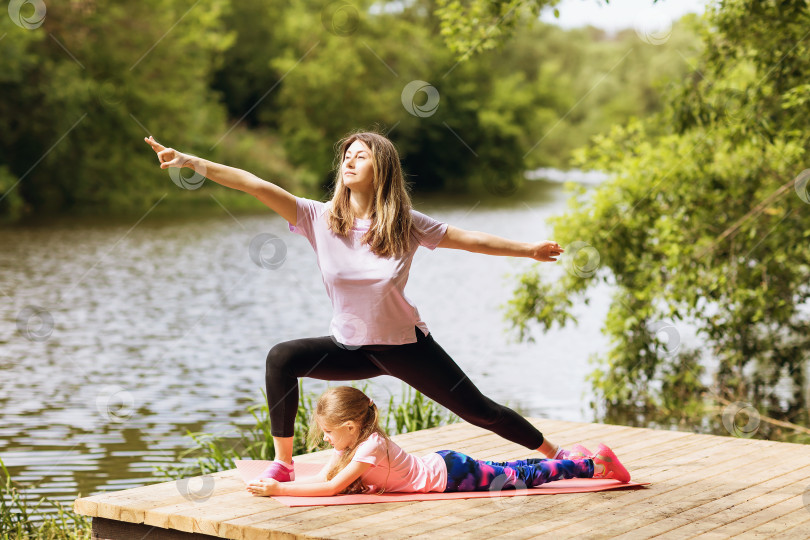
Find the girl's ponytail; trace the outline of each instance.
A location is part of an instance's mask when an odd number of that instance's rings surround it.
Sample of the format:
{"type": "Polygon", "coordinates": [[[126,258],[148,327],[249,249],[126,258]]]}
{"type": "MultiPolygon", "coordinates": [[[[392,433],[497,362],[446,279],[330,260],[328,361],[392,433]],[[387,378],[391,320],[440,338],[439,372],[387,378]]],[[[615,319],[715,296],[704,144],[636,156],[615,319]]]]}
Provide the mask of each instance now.
{"type": "MultiPolygon", "coordinates": [[[[351,462],[360,443],[368,439],[372,434],[376,433],[386,441],[386,451],[388,455],[388,436],[379,425],[380,415],[379,408],[361,391],[355,388],[347,386],[329,387],[319,399],[317,403],[311,419],[308,440],[310,447],[315,447],[323,434],[318,422],[328,426],[338,426],[348,421],[353,421],[359,426],[359,432],[356,442],[342,453],[340,458],[327,474],[327,480],[331,480],[344,468],[351,462]]],[[[348,494],[368,492],[368,488],[359,477],[342,492],[348,494]]],[[[379,493],[385,491],[382,486],[379,493]]]]}

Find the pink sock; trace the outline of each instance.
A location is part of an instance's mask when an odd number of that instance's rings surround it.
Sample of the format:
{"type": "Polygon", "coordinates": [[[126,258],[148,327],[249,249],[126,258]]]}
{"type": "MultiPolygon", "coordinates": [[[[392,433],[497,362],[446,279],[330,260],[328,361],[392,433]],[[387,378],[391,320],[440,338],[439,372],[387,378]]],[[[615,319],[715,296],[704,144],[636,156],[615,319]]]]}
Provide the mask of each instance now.
{"type": "Polygon", "coordinates": [[[295,479],[294,464],[291,466],[281,461],[274,460],[263,472],[259,474],[258,479],[267,478],[271,478],[281,482],[293,481],[295,479]]]}

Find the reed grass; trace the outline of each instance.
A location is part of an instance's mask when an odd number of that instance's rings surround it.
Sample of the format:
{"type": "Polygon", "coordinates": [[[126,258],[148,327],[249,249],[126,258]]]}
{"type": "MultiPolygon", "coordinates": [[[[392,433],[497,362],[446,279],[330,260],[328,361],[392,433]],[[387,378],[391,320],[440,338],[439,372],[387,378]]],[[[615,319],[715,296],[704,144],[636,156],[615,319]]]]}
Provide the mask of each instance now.
{"type": "Polygon", "coordinates": [[[17,482],[13,481],[4,463],[0,457],[0,468],[3,474],[3,481],[0,485],[0,539],[19,539],[23,540],[34,539],[57,540],[71,539],[80,540],[91,540],[91,519],[77,514],[70,509],[65,509],[59,501],[50,500],[45,497],[40,498],[33,507],[22,495],[17,482]],[[44,507],[49,507],[49,511],[44,507]]]}

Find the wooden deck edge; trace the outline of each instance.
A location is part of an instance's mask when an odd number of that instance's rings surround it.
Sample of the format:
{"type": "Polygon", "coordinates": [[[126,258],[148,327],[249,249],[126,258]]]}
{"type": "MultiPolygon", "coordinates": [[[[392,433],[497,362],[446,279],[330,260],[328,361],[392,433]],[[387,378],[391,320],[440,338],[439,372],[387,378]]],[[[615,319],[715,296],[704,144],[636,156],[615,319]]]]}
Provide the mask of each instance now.
{"type": "MultiPolygon", "coordinates": [[[[221,537],[181,531],[173,529],[165,529],[154,526],[133,523],[98,517],[94,517],[92,521],[92,529],[91,536],[92,540],[140,540],[145,539],[154,540],[158,539],[165,540],[221,540],[221,537]]],[[[288,538],[295,538],[291,534],[288,538]]]]}

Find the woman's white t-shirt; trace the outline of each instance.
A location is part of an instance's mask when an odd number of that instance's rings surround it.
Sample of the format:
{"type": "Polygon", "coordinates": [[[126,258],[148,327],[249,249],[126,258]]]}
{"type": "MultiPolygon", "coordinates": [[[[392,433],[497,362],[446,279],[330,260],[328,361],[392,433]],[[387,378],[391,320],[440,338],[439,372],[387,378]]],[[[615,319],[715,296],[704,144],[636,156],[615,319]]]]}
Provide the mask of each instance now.
{"type": "Polygon", "coordinates": [[[333,317],[330,324],[330,332],[340,344],[355,346],[377,344],[404,344],[417,342],[414,330],[415,325],[427,336],[429,331],[425,322],[421,320],[417,309],[404,293],[413,256],[419,245],[435,250],[449,226],[411,208],[411,221],[426,233],[420,236],[411,231],[411,250],[401,258],[382,258],[373,253],[367,245],[361,244],[360,240],[370,226],[372,220],[355,219],[353,227],[347,238],[330,231],[327,222],[327,209],[332,204],[296,196],[297,218],[296,226],[289,224],[290,231],[306,237],[314,249],[327,293],[333,305],[333,317]]]}

